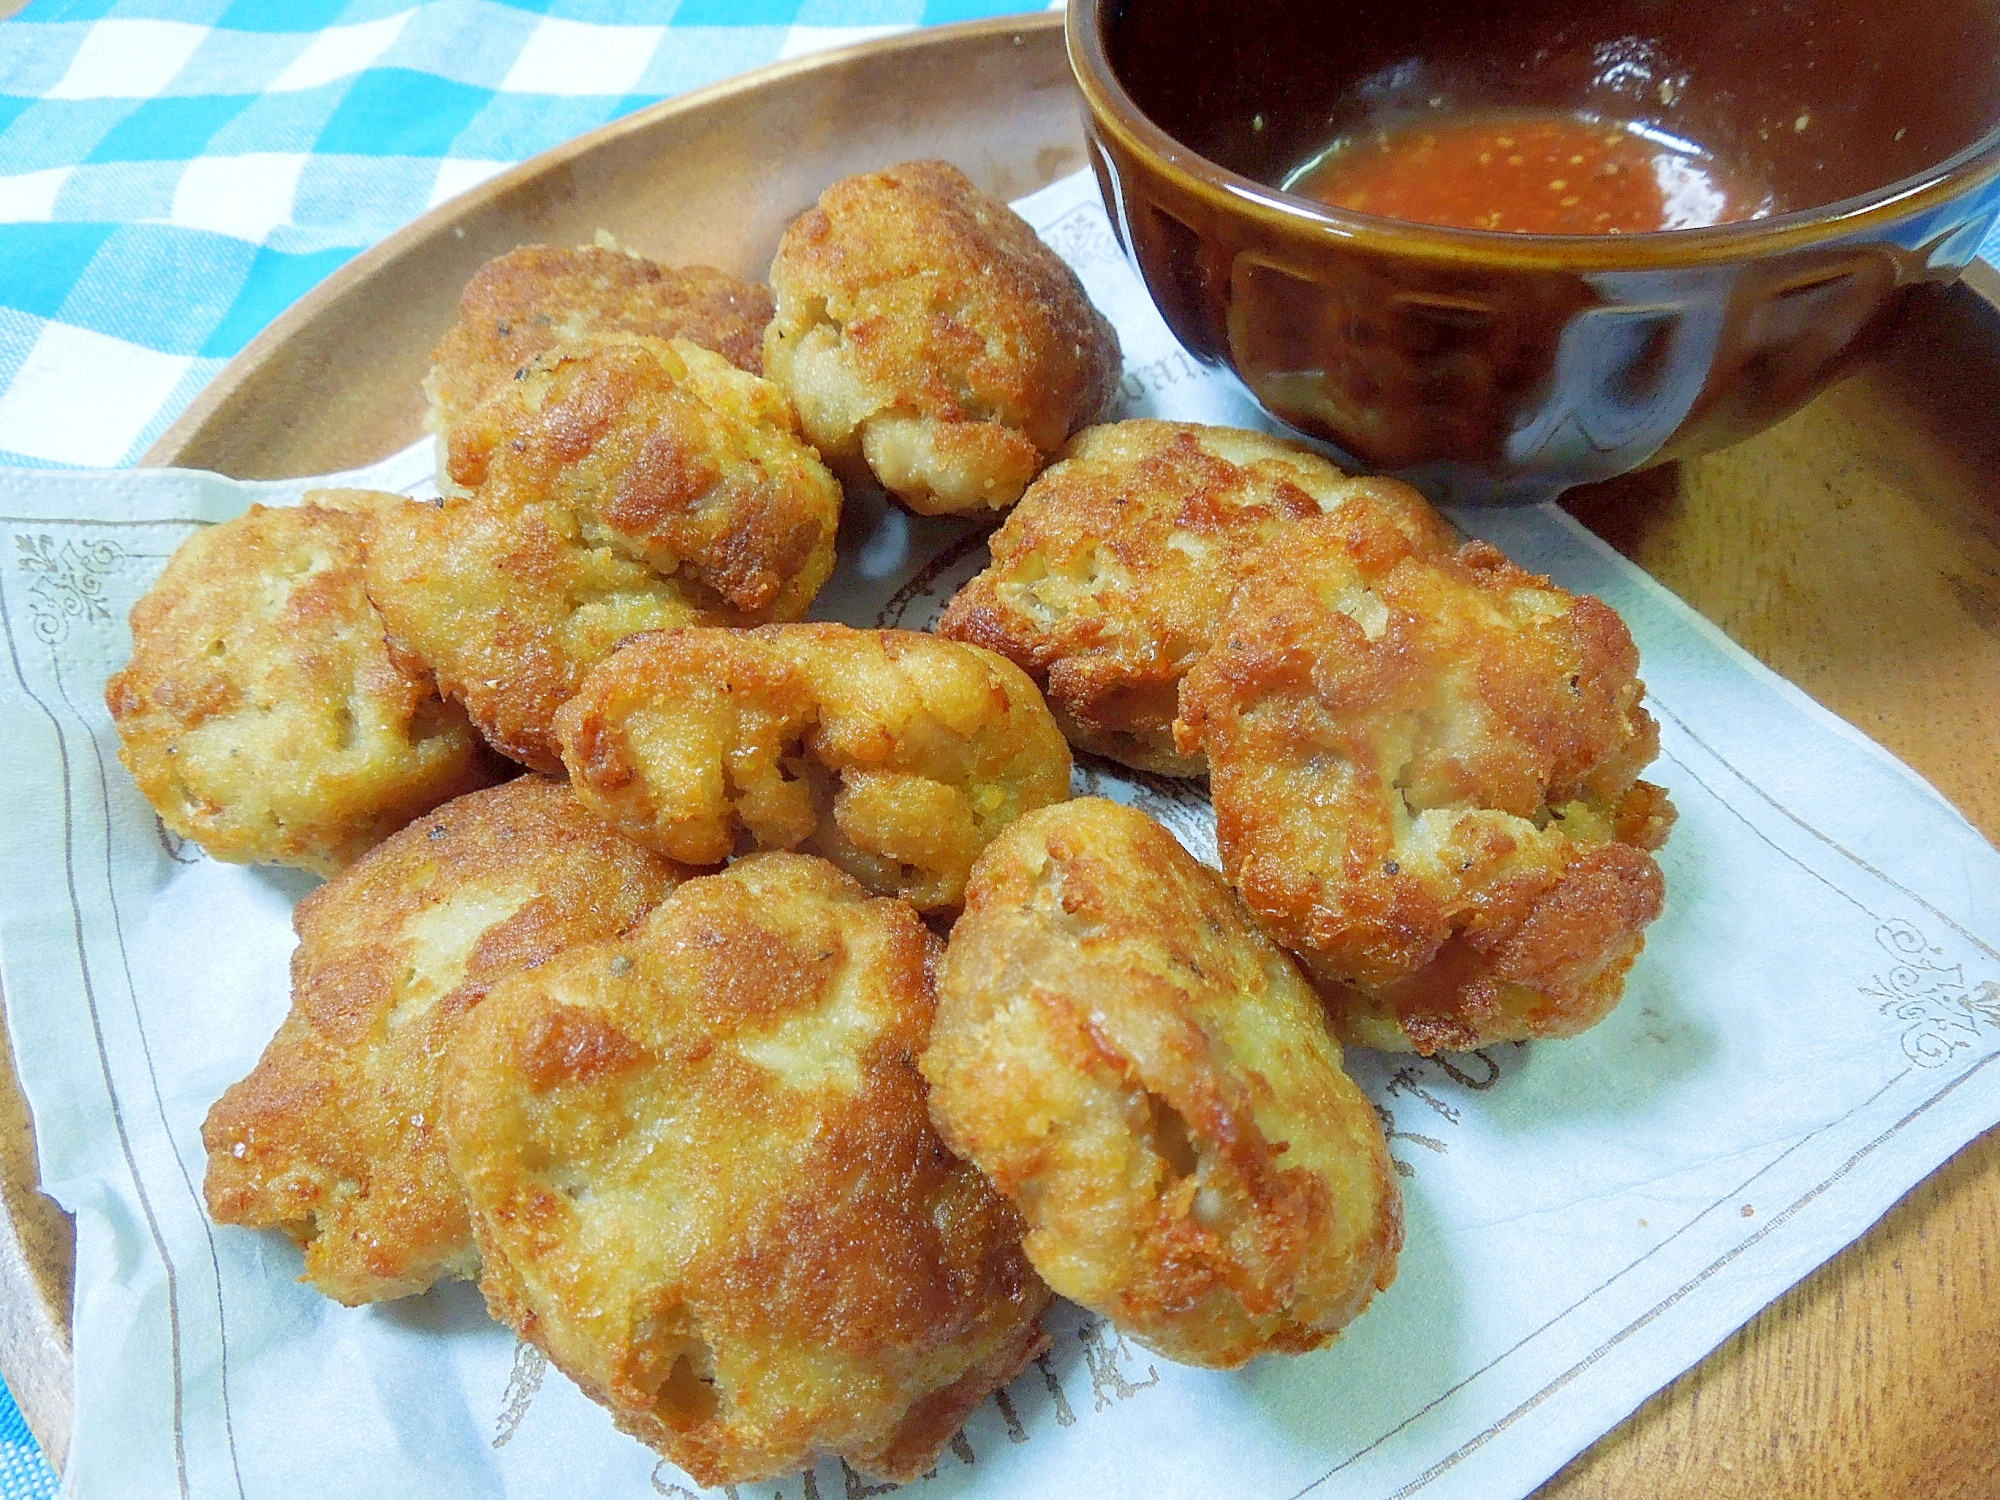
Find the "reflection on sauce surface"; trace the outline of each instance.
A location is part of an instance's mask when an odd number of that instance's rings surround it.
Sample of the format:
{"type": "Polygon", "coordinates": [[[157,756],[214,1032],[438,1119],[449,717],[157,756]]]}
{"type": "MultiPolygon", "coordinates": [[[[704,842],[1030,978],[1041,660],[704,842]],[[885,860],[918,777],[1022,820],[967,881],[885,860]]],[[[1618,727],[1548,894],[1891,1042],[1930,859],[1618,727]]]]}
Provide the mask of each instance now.
{"type": "Polygon", "coordinates": [[[1564,114],[1488,114],[1407,125],[1341,140],[1286,177],[1285,189],[1343,208],[1410,222],[1518,233],[1555,234],[1630,233],[1705,226],[1765,216],[1771,205],[1770,192],[1731,177],[1691,145],[1642,126],[1564,114]]]}

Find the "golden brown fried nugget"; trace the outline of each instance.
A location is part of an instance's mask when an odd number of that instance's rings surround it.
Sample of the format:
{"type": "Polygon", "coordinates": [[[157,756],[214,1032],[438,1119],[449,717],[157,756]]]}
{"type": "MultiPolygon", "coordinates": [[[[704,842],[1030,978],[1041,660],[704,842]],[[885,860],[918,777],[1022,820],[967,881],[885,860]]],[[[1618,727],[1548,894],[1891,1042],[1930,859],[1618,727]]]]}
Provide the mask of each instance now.
{"type": "Polygon", "coordinates": [[[1366,1096],[1342,1071],[1342,1053],[1303,974],[1261,931],[1219,875],[1194,861],[1167,831],[1138,811],[1093,797],[1038,811],[1013,824],[982,854],[945,959],[932,1044],[919,1063],[931,1084],[931,1114],[948,1147],[975,1162],[1028,1220],[1027,1254],[1053,1289],[1112,1319],[1118,1328],[1174,1360],[1229,1369],[1267,1351],[1304,1352],[1329,1342],[1393,1279],[1402,1238],[1401,1200],[1380,1125],[1366,1096]]]}
{"type": "Polygon", "coordinates": [[[441,700],[428,674],[394,657],[364,587],[365,538],[370,510],[402,499],[352,491],[317,491],[302,505],[251,511],[189,537],[132,612],[133,659],[107,682],[106,702],[121,738],[121,758],[166,826],[223,860],[274,862],[332,874],[417,815],[496,776],[462,710],[441,700]]]}
{"type": "Polygon", "coordinates": [[[669,891],[680,872],[606,828],[561,784],[531,776],[458,799],[407,828],[298,905],[291,1011],[254,1070],[211,1109],[202,1132],[209,1159],[205,1191],[211,1214],[221,1222],[285,1230],[305,1246],[305,1279],[348,1305],[419,1293],[443,1276],[473,1276],[478,1263],[463,1197],[446,1164],[440,1123],[442,1058],[450,1038],[498,978],[546,961],[570,945],[623,933],[669,891]]]}
{"type": "Polygon", "coordinates": [[[1121,365],[1116,333],[1090,303],[1075,275],[1008,206],[976,189],[956,167],[929,160],[837,181],[785,234],[770,273],[778,307],[764,345],[765,368],[797,402],[808,438],[850,478],[868,472],[912,509],[927,514],[983,512],[1007,508],[1069,434],[1097,417],[1112,397],[1121,365]]]}
{"type": "Polygon", "coordinates": [[[957,906],[977,852],[1013,817],[1068,796],[1070,760],[1066,744],[1035,687],[1018,668],[990,652],[916,632],[804,623],[748,631],[684,630],[632,640],[593,674],[556,718],[565,761],[580,797],[628,835],[688,864],[719,862],[744,843],[761,848],[805,848],[824,855],[877,893],[904,895],[925,911],[957,906]]]}
{"type": "Polygon", "coordinates": [[[799,618],[831,572],[842,497],[838,483],[801,439],[793,407],[777,387],[686,341],[606,334],[551,348],[453,429],[461,479],[493,498],[556,504],[575,512],[591,545],[609,545],[697,595],[755,621],[799,618]]]}
{"type": "Polygon", "coordinates": [[[553,350],[476,414],[491,461],[476,495],[435,506],[412,505],[379,518],[371,540],[368,586],[398,647],[432,668],[443,691],[460,701],[496,748],[540,770],[561,769],[552,726],[555,710],[626,634],[688,624],[745,624],[800,615],[831,571],[840,504],[839,486],[795,435],[789,407],[775,388],[686,343],[613,339],[553,350]]]}
{"type": "Polygon", "coordinates": [[[557,505],[518,504],[479,496],[438,505],[413,502],[378,518],[370,536],[368,588],[400,650],[431,667],[441,691],[460,702],[493,748],[538,770],[561,773],[561,758],[552,727],[555,713],[593,667],[628,634],[714,618],[674,584],[609,547],[589,545],[574,514],[557,505]]]}
{"type": "Polygon", "coordinates": [[[777,1476],[829,1452],[867,1472],[902,1481],[924,1472],[973,1408],[1046,1344],[1036,1322],[1050,1298],[1020,1252],[1021,1222],[972,1167],[949,1156],[930,1128],[914,1057],[930,1030],[937,943],[905,902],[875,899],[821,859],[764,853],[682,886],[629,938],[575,950],[496,989],[454,1043],[444,1119],[451,1159],[472,1204],[489,1307],[613,1412],[618,1424],[710,1486],[777,1476]]]}
{"type": "Polygon", "coordinates": [[[449,436],[480,402],[551,346],[594,333],[625,333],[690,340],[753,374],[762,374],[762,336],[774,310],[769,289],[706,266],[669,268],[606,245],[569,249],[535,244],[492,259],[476,273],[461,296],[458,321],[435,348],[425,387],[430,403],[428,426],[445,439],[440,466],[446,479],[470,485],[454,473],[449,436]]]}
{"type": "Polygon", "coordinates": [[[1625,625],[1607,605],[1524,573],[1486,544],[1468,544],[1452,556],[1422,557],[1392,528],[1361,538],[1333,520],[1308,520],[1275,539],[1238,590],[1215,648],[1188,675],[1181,693],[1181,746],[1207,750],[1223,865],[1267,929],[1320,976],[1337,1030],[1350,1042],[1421,1053],[1580,1032],[1610,1011],[1664,897],[1654,858],[1674,815],[1663,791],[1635,779],[1658,752],[1658,728],[1642,708],[1637,653],[1625,625]]]}
{"type": "Polygon", "coordinates": [[[1250,557],[1283,526],[1321,512],[1390,521],[1423,551],[1448,550],[1457,538],[1417,491],[1395,480],[1350,477],[1302,445],[1246,430],[1137,419],[1085,430],[1072,440],[1061,461],[1039,476],[990,542],[993,563],[950,601],[938,633],[993,649],[1023,667],[1044,690],[1065,733],[1077,747],[1162,775],[1203,775],[1202,758],[1177,752],[1172,735],[1180,679],[1205,650],[1250,557]]]}

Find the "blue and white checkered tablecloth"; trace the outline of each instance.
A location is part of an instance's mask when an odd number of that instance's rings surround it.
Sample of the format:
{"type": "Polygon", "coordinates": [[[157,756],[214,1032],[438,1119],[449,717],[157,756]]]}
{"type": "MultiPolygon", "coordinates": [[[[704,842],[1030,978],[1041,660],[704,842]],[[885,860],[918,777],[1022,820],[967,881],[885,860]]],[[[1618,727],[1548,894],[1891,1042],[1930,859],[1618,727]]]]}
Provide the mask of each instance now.
{"type": "Polygon", "coordinates": [[[423,212],[508,166],[637,108],[765,63],[886,31],[1023,10],[1015,0],[356,0],[37,0],[0,27],[0,464],[41,467],[131,465],[215,373],[278,313],[349,258],[423,212]]]}
{"type": "MultiPolygon", "coordinates": [[[[0,27],[0,465],[38,467],[130,466],[231,357],[292,302],[351,257],[425,211],[514,163],[643,106],[771,61],[899,29],[1025,10],[1016,0],[347,0],[36,0],[0,27]]],[[[0,1500],[54,1495],[57,1484],[9,1396],[0,1390],[0,1500]]]]}

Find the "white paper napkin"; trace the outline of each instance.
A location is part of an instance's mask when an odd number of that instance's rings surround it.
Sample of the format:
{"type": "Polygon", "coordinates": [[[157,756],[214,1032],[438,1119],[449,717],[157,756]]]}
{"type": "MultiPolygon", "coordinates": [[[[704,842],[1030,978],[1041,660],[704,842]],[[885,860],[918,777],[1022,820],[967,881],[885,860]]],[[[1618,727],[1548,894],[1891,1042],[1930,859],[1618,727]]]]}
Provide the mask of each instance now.
{"type": "MultiPolygon", "coordinates": [[[[1525,566],[1610,601],[1633,627],[1665,750],[1654,771],[1682,812],[1663,857],[1669,899],[1617,1013],[1583,1038],[1424,1060],[1351,1052],[1351,1067],[1384,1112],[1407,1198],[1408,1244],[1398,1281],[1332,1350],[1219,1375],[1170,1365],[1073,1308],[1050,1318],[1055,1348],[976,1416],[916,1495],[996,1497],[1514,1497],[1524,1494],[1870,1223],[2000,1111],[2000,856],[1919,778],[1770,673],[1555,508],[1457,515],[1525,566]]],[[[101,689],[130,648],[124,618],[175,546],[199,525],[298,496],[307,483],[245,484],[193,473],[11,474],[0,479],[9,566],[0,580],[7,657],[0,692],[15,771],[0,784],[0,965],[16,1056],[37,1121],[45,1186],[77,1216],[76,1417],[66,1492],[114,1496],[691,1495],[697,1491],[488,1318],[471,1286],[351,1311],[296,1283],[300,1257],[281,1236],[212,1225],[202,1211],[200,1121],[213,1099],[250,1068],[286,1009],[290,911],[307,877],[217,864],[163,832],[118,763],[101,689]]],[[[1127,350],[1126,413],[1258,424],[1247,397],[1178,350],[1120,255],[1090,181],[1080,176],[1020,204],[1118,325],[1127,350]]],[[[969,528],[858,501],[820,616],[919,627],[985,557],[969,528]]],[[[1078,787],[1141,803],[1212,860],[1213,825],[1200,787],[1084,767],[1078,787]]],[[[741,1496],[813,1500],[884,1493],[834,1462],[741,1496]]],[[[430,456],[416,449],[347,482],[421,490],[430,456]]]]}

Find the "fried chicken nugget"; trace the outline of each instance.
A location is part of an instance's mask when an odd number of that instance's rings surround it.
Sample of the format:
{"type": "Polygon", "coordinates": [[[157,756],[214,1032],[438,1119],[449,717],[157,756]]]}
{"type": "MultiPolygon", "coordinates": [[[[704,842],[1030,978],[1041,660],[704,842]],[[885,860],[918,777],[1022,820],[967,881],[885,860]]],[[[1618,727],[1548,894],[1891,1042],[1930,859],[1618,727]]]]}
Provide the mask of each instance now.
{"type": "Polygon", "coordinates": [[[552,350],[474,416],[488,462],[476,495],[437,506],[410,505],[380,518],[371,539],[368,586],[398,647],[432,668],[443,691],[461,702],[495,748],[537,769],[555,773],[562,766],[552,727],[555,710],[625,635],[689,624],[746,624],[801,615],[832,569],[841,496],[838,485],[796,436],[789,407],[774,387],[685,342],[610,339],[552,350]]]}
{"type": "Polygon", "coordinates": [[[453,447],[462,481],[494,495],[558,504],[576,513],[591,545],[608,545],[746,620],[798,619],[831,572],[843,494],[836,480],[799,436],[797,414],[778,387],[685,340],[605,333],[558,346],[538,357],[453,429],[453,447]]]}
{"type": "Polygon", "coordinates": [[[244,515],[196,533],[175,552],[156,584],[132,609],[133,658],[106,683],[106,703],[121,738],[120,757],[166,826],[223,861],[293,864],[320,874],[335,873],[406,822],[444,801],[497,779],[464,712],[441,699],[429,674],[393,655],[363,584],[368,512],[402,498],[354,491],[315,491],[300,506],[253,507],[244,515]]]}
{"type": "Polygon", "coordinates": [[[1350,477],[1304,446],[1248,430],[1136,419],[1086,430],[1073,439],[1059,462],[1038,477],[989,543],[993,563],[953,597],[938,627],[940,634],[995,650],[1021,666],[1045,691],[1059,724],[1075,746],[1159,775],[1204,775],[1203,758],[1177,752],[1172,735],[1180,680],[1205,650],[1250,557],[1282,527],[1308,515],[1355,513],[1389,520],[1423,551],[1449,550],[1457,538],[1415,489],[1394,480],[1350,477]]]}
{"type": "Polygon", "coordinates": [[[400,649],[430,666],[441,690],[462,705],[493,748],[534,769],[559,775],[562,763],[552,727],[555,714],[593,665],[608,656],[626,635],[712,618],[675,585],[607,546],[589,545],[575,516],[561,506],[507,503],[477,496],[439,506],[413,502],[378,519],[370,538],[368,587],[400,649]]]}
{"type": "Polygon", "coordinates": [[[445,1124],[451,1160],[472,1204],[489,1307],[608,1408],[620,1426],[711,1486],[779,1476],[829,1452],[872,1474],[905,1481],[925,1471],[974,1407],[1047,1344],[1036,1322],[1051,1298],[1020,1252],[1021,1222],[972,1167],[949,1156],[930,1127],[914,1056],[930,1031],[937,942],[905,902],[876,899],[821,859],[770,852],[684,884],[630,937],[574,950],[497,988],[469,1021],[449,1055],[445,1124]]]}
{"type": "Polygon", "coordinates": [[[1497,1041],[1574,1035],[1613,1008],[1665,892],[1652,851],[1663,842],[1674,813],[1663,791],[1635,778],[1658,752],[1658,728],[1642,707],[1636,647],[1611,608],[1521,571],[1488,545],[1469,543],[1452,556],[1421,556],[1391,527],[1366,537],[1324,518],[1302,522],[1271,543],[1238,590],[1215,647],[1185,678],[1176,733],[1183,748],[1207,750],[1223,865],[1261,921],[1319,977],[1337,1029],[1346,1040],[1390,1050],[1469,1049],[1497,1041]]]}
{"type": "Polygon", "coordinates": [[[489,261],[472,277],[460,299],[459,319],[435,348],[424,389],[429,399],[428,429],[440,436],[441,484],[470,487],[478,482],[461,475],[450,436],[478,404],[550,347],[593,333],[631,333],[665,339],[684,338],[714,352],[751,374],[762,375],[762,336],[774,309],[769,289],[706,266],[668,268],[608,244],[573,249],[528,245],[489,261]]]}
{"type": "Polygon", "coordinates": [[[1401,1200],[1381,1127],[1369,1100],[1349,1078],[1306,977],[1261,931],[1229,887],[1143,812],[1090,797],[1042,810],[1013,823],[982,855],[946,955],[931,1046],[921,1057],[933,1118],[948,1147],[975,1162],[1028,1220],[1027,1255],[1050,1285],[1171,1359],[1228,1369],[1268,1351],[1303,1352],[1327,1344],[1393,1279],[1402,1239],[1401,1200]]]}
{"type": "Polygon", "coordinates": [[[1069,434],[1097,417],[1111,400],[1122,365],[1116,333],[1091,304],[1073,271],[1005,204],[981,192],[949,163],[923,160],[837,181],[785,234],[770,271],[777,312],[764,340],[765,369],[797,402],[808,438],[849,478],[871,472],[884,488],[920,514],[975,513],[1006,509],[1069,434]]]}
{"type": "Polygon", "coordinates": [[[202,1134],[209,1157],[205,1194],[212,1216],[222,1223],[284,1229],[305,1246],[305,1280],[349,1306],[419,1293],[442,1277],[475,1275],[478,1262],[462,1194],[446,1163],[440,1122],[442,1058],[450,1038],[500,977],[535,966],[576,943],[620,935],[666,895],[682,872],[607,829],[561,784],[533,776],[460,798],[405,829],[297,906],[292,1009],[252,1073],[229,1089],[209,1112],[202,1134]]]}
{"type": "Polygon", "coordinates": [[[974,858],[1000,828],[1022,813],[1068,796],[1069,751],[1038,691],[1017,667],[990,652],[916,632],[801,623],[747,631],[685,630],[631,640],[596,671],[556,717],[565,763],[581,798],[629,836],[688,864],[717,863],[743,844],[821,853],[878,894],[904,895],[924,911],[957,906],[974,858]]]}

